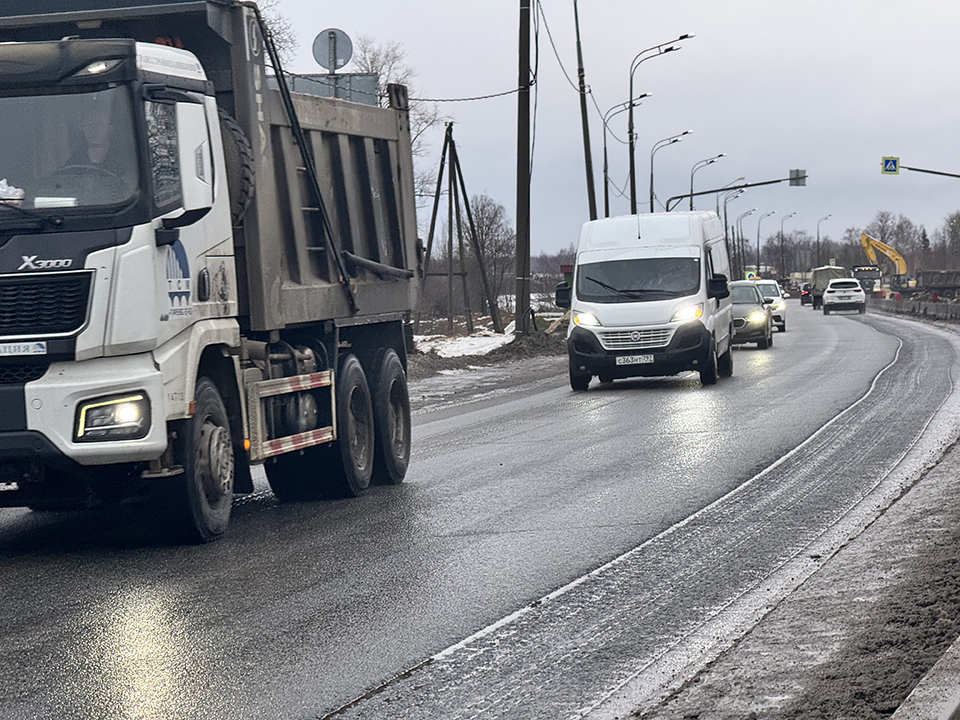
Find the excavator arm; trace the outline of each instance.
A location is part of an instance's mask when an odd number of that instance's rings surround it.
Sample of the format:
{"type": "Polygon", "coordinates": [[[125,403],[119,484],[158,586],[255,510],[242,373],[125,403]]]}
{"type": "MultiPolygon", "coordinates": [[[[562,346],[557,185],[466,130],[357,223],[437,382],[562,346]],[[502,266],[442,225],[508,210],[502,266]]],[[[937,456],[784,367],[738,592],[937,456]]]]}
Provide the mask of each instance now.
{"type": "Polygon", "coordinates": [[[907,275],[907,263],[903,256],[892,247],[872,237],[865,233],[862,233],[861,240],[865,253],[873,265],[878,265],[877,250],[888,258],[896,265],[897,271],[897,275],[902,276],[907,275]]]}

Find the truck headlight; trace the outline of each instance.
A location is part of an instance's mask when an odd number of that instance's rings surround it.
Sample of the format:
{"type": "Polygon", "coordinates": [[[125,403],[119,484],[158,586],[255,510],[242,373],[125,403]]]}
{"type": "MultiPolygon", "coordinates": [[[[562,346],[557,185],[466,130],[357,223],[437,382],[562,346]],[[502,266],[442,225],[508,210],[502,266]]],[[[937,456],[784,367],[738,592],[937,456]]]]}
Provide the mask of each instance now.
{"type": "Polygon", "coordinates": [[[575,310],[573,314],[573,320],[574,324],[582,326],[601,326],[601,324],[597,317],[592,313],[584,312],[575,310]]]}
{"type": "Polygon", "coordinates": [[[135,393],[126,395],[98,398],[81,403],[77,408],[74,438],[75,442],[90,442],[141,439],[148,434],[151,422],[149,400],[145,393],[135,393]]]}
{"type": "Polygon", "coordinates": [[[698,302],[698,304],[686,307],[675,313],[672,319],[672,322],[686,322],[698,319],[703,315],[703,304],[698,302]]]}

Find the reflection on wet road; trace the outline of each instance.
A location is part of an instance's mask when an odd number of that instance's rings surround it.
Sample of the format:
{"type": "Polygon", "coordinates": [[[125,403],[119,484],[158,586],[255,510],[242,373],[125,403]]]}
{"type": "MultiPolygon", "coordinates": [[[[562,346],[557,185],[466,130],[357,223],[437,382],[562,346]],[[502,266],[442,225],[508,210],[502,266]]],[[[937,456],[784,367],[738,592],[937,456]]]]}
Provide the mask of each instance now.
{"type": "Polygon", "coordinates": [[[734,378],[704,389],[695,376],[615,382],[575,395],[567,387],[564,359],[539,360],[519,381],[508,370],[482,369],[471,373],[472,393],[461,375],[414,383],[415,448],[407,483],[352,501],[279,505],[267,491],[238,505],[228,538],[209,547],[157,547],[134,507],[123,518],[4,511],[0,516],[3,623],[0,653],[22,669],[0,692],[0,717],[109,717],[124,718],[321,717],[450,648],[455,650],[344,711],[346,717],[457,717],[470,706],[483,717],[555,717],[577,712],[633,671],[632,662],[655,654],[747,584],[757,582],[807,537],[841,515],[919,432],[951,387],[949,373],[928,371],[956,364],[952,346],[924,328],[870,316],[823,318],[795,305],[791,327],[770,350],[736,349],[734,378]],[[802,463],[809,475],[782,474],[735,493],[743,502],[715,517],[705,509],[790,452],[864,395],[900,349],[901,356],[874,389],[876,400],[834,422],[802,463]],[[571,584],[587,593],[535,617],[523,607],[571,584]],[[614,564],[614,583],[586,584],[584,576],[633,550],[637,565],[614,564]],[[839,469],[856,466],[859,485],[837,482],[839,469]],[[770,526],[780,528],[767,553],[757,550],[770,526]],[[898,411],[905,387],[910,389],[910,417],[898,411]],[[471,644],[460,641],[491,627],[471,644]]]}

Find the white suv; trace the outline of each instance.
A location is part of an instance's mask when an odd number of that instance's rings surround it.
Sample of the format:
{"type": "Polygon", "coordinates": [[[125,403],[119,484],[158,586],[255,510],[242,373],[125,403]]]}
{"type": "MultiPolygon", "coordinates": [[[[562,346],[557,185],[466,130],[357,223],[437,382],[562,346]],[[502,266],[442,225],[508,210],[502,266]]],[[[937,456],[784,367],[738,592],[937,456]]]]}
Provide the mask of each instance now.
{"type": "Polygon", "coordinates": [[[859,314],[864,314],[866,305],[865,294],[858,280],[854,278],[833,278],[829,283],[823,295],[823,314],[828,315],[831,311],[842,310],[857,310],[859,314]]]}

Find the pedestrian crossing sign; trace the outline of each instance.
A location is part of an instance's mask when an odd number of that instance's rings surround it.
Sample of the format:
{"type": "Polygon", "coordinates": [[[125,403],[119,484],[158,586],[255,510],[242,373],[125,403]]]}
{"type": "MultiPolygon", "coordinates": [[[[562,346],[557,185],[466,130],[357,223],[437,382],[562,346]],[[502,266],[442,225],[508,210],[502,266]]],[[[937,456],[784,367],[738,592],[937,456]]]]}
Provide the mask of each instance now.
{"type": "Polygon", "coordinates": [[[884,157],[882,164],[882,174],[899,174],[899,157],[884,157]]]}

